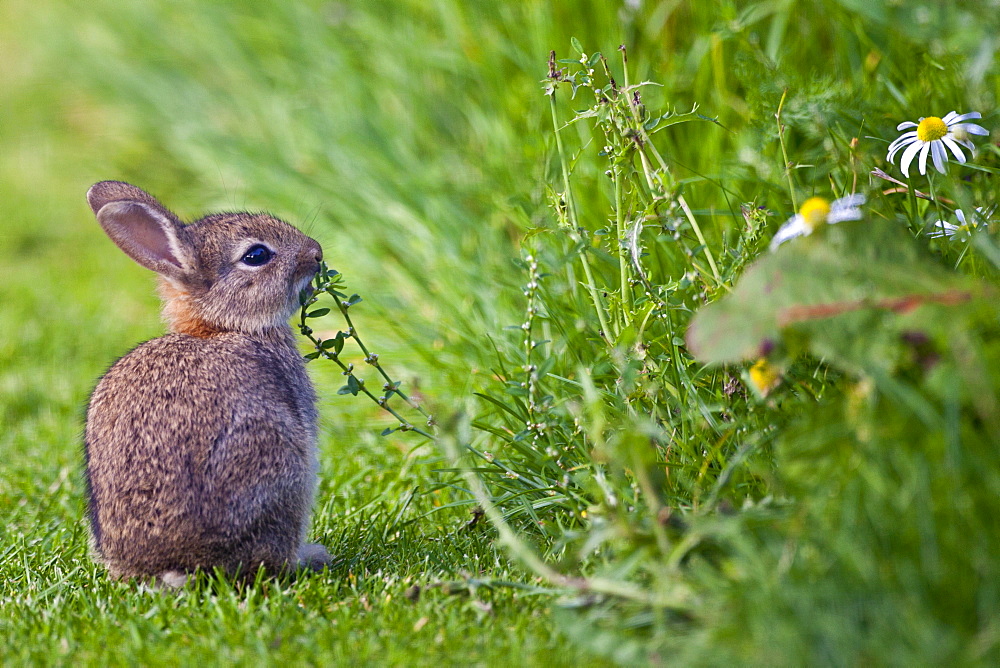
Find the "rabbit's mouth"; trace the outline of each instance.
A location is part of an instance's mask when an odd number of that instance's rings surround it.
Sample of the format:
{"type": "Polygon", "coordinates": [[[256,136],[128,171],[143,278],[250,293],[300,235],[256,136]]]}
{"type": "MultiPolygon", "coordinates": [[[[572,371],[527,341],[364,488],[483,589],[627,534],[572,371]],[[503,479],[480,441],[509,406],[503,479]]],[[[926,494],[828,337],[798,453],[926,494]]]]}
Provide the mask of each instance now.
{"type": "Polygon", "coordinates": [[[304,293],[305,297],[311,297],[314,291],[313,280],[316,274],[312,273],[304,277],[298,281],[296,290],[295,291],[296,296],[304,293]]]}
{"type": "Polygon", "coordinates": [[[294,285],[290,301],[291,305],[290,314],[299,308],[314,294],[315,290],[313,283],[314,273],[302,278],[294,285]]]}

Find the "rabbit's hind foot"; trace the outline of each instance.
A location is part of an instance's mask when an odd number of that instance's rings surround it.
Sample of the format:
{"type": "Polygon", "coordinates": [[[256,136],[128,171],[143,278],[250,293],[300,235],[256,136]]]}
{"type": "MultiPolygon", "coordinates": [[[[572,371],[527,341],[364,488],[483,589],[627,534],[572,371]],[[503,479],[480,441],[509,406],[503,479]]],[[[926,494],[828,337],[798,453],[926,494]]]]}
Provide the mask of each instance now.
{"type": "Polygon", "coordinates": [[[325,546],[318,544],[304,544],[299,547],[296,556],[296,566],[300,568],[307,568],[314,571],[320,571],[331,563],[332,559],[325,546]]]}
{"type": "Polygon", "coordinates": [[[156,580],[159,585],[166,589],[179,589],[183,587],[187,584],[189,578],[188,574],[181,571],[172,570],[174,571],[166,571],[158,575],[156,580]]]}

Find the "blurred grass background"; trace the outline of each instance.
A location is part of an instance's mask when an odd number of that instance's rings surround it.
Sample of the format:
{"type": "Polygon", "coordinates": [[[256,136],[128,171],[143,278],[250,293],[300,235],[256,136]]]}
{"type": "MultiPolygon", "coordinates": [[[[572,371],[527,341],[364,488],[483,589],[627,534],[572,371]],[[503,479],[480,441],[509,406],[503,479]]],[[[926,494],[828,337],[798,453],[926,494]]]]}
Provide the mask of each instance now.
{"type": "MultiPolygon", "coordinates": [[[[570,38],[611,55],[619,44],[628,44],[633,81],[651,79],[665,85],[648,93],[652,105],[686,111],[694,105],[721,124],[682,125],[661,133],[661,146],[715,244],[731,233],[745,200],[787,213],[785,179],[774,136],[774,111],[785,87],[793,90],[784,114],[791,154],[814,167],[794,175],[803,192],[824,188],[825,153],[843,151],[849,137],[891,137],[895,123],[940,109],[994,109],[996,101],[997,2],[872,3],[828,0],[737,2],[432,2],[166,2],[138,3],[5,0],[0,6],[0,304],[0,443],[4,464],[0,476],[1,634],[13,638],[2,652],[9,662],[107,661],[109,647],[129,647],[121,662],[208,658],[295,660],[358,656],[395,663],[477,660],[504,664],[521,654],[565,664],[577,657],[548,621],[548,605],[529,595],[483,592],[459,600],[436,593],[412,605],[401,594],[418,578],[446,580],[479,568],[494,577],[526,578],[488,539],[457,531],[468,518],[465,507],[436,512],[433,493],[410,502],[412,490],[434,488],[435,453],[400,435],[378,438],[383,418],[363,404],[335,394],[340,374],[312,365],[322,404],[322,484],[315,533],[345,559],[332,584],[272,585],[267,598],[171,599],[111,584],[87,561],[80,466],[83,405],[97,376],[132,345],[162,332],[151,276],[117,251],[96,226],[83,194],[98,179],[123,179],[151,191],[186,220],[217,209],[269,210],[320,240],[329,261],[365,299],[354,314],[386,366],[443,412],[461,407],[470,393],[489,381],[492,352],[487,340],[521,318],[519,240],[544,218],[552,148],[548,105],[540,91],[550,48],[567,57],[570,38]],[[396,638],[410,634],[434,649],[414,658],[396,638]],[[256,611],[269,622],[256,628],[241,616],[256,611]],[[114,639],[100,646],[88,634],[114,639]]],[[[606,198],[594,167],[581,162],[579,176],[595,184],[580,195],[583,210],[597,211],[606,198]]]]}

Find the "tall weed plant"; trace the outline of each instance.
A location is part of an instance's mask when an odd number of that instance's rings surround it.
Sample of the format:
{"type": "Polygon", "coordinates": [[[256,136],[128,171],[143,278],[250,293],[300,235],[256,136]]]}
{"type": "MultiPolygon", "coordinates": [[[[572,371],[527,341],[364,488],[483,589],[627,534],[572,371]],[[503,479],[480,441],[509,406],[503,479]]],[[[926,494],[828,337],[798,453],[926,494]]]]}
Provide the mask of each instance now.
{"type": "MultiPolygon", "coordinates": [[[[962,176],[929,173],[918,185],[888,177],[879,138],[852,136],[834,108],[826,136],[809,150],[818,154],[837,147],[822,169],[790,162],[782,93],[771,130],[783,158],[788,200],[794,207],[806,178],[836,196],[866,192],[872,201],[858,221],[827,229],[760,259],[768,211],[753,201],[741,204],[739,222],[714,250],[656,144],[656,132],[680,123],[713,120],[694,112],[651,112],[642,100],[649,81],[630,85],[624,49],[618,78],[600,53],[589,54],[574,40],[571,59],[551,60],[543,86],[552,109],[553,139],[549,224],[530,230],[523,244],[525,314],[518,340],[493,371],[503,383],[502,393],[483,394],[489,413],[472,422],[490,447],[470,445],[475,490],[520,556],[531,549],[511,529],[532,530],[563,571],[538,566],[540,576],[577,592],[563,601],[571,633],[622,661],[667,656],[686,662],[992,661],[1000,650],[994,634],[998,466],[989,462],[1000,440],[995,362],[997,244],[991,235],[997,150],[989,144],[962,176]],[[986,203],[964,228],[940,219],[973,202],[986,203]],[[567,89],[576,113],[560,120],[555,96],[560,85],[567,89]],[[583,124],[577,147],[566,148],[566,129],[583,124]]],[[[854,109],[857,130],[865,126],[865,110],[854,109]]],[[[458,442],[477,441],[471,432],[458,430],[458,442]]]]}

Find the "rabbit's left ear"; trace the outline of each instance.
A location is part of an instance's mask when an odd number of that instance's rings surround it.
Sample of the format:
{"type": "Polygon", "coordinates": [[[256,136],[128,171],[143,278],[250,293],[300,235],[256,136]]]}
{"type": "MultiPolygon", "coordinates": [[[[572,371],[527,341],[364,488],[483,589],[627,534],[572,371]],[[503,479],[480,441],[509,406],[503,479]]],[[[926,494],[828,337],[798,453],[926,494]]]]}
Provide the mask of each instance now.
{"type": "Polygon", "coordinates": [[[95,216],[108,203],[116,201],[133,201],[146,204],[156,209],[166,217],[172,219],[179,225],[180,220],[164,206],[152,195],[139,188],[125,182],[108,180],[94,184],[87,192],[87,200],[95,216]]]}
{"type": "Polygon", "coordinates": [[[106,181],[94,185],[88,192],[88,201],[102,227],[115,244],[139,264],[169,278],[181,279],[196,272],[196,257],[188,233],[183,224],[154,198],[140,189],[122,182],[106,181]]]}

